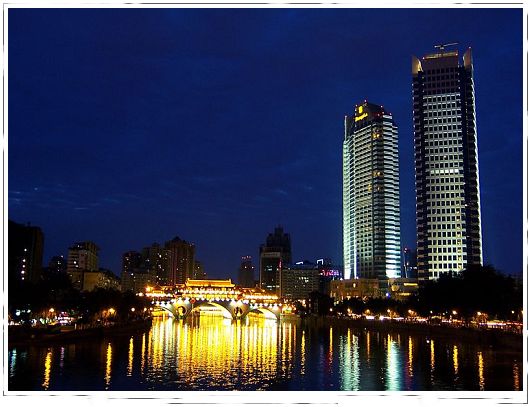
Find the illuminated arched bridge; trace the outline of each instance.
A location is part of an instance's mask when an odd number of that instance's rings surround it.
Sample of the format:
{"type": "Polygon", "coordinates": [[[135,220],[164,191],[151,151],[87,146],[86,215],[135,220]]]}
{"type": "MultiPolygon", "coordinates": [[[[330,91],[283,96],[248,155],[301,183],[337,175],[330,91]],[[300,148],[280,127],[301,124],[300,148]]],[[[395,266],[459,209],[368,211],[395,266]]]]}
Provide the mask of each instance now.
{"type": "Polygon", "coordinates": [[[173,286],[166,286],[158,288],[147,287],[145,295],[151,299],[154,306],[164,309],[176,318],[185,318],[195,312],[204,312],[210,309],[221,313],[227,318],[240,319],[253,312],[264,314],[265,318],[279,319],[281,314],[290,313],[292,309],[291,304],[280,300],[276,294],[257,288],[239,288],[229,280],[196,280],[188,279],[185,284],[173,286]]]}

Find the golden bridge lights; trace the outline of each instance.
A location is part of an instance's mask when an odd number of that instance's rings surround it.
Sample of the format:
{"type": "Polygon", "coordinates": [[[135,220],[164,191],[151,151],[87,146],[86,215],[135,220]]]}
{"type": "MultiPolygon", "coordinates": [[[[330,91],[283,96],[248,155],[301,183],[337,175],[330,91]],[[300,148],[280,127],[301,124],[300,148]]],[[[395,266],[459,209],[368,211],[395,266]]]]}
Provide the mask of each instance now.
{"type": "Polygon", "coordinates": [[[285,312],[290,313],[293,309],[289,304],[279,298],[276,294],[257,288],[242,288],[235,286],[230,280],[192,280],[188,279],[186,283],[174,286],[154,287],[146,287],[145,296],[152,299],[152,304],[164,310],[171,316],[182,318],[202,308],[206,311],[213,311],[215,307],[227,318],[241,319],[250,312],[255,311],[263,313],[266,317],[278,319],[280,314],[285,312]]]}

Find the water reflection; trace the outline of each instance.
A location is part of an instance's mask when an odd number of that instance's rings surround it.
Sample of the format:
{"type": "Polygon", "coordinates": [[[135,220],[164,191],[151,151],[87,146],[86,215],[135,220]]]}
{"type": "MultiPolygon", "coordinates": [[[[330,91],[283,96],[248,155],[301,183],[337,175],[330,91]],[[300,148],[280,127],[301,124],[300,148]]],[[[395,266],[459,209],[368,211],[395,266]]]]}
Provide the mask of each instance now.
{"type": "Polygon", "coordinates": [[[477,353],[478,359],[478,365],[479,385],[479,389],[481,390],[485,390],[484,371],[484,364],[482,351],[477,353]]]}
{"type": "Polygon", "coordinates": [[[341,390],[350,390],[355,391],[360,389],[360,376],[359,353],[359,340],[357,336],[351,333],[350,329],[347,330],[347,335],[342,337],[339,344],[339,364],[340,362],[339,372],[342,380],[341,385],[341,390]]]}
{"type": "Polygon", "coordinates": [[[278,390],[345,390],[349,391],[416,390],[522,390],[522,363],[511,354],[510,364],[503,357],[503,350],[492,352],[475,345],[462,345],[410,335],[390,334],[352,327],[325,327],[271,320],[255,316],[242,321],[235,321],[209,316],[199,316],[185,321],[168,318],[154,320],[150,332],[98,341],[77,342],[68,346],[20,348],[8,351],[9,390],[278,390]]]}
{"type": "Polygon", "coordinates": [[[43,390],[48,390],[50,383],[50,377],[52,362],[52,351],[53,350],[49,349],[46,355],[44,365],[45,370],[44,371],[44,379],[42,385],[43,390]]]}
{"type": "Polygon", "coordinates": [[[132,376],[133,364],[134,346],[133,337],[131,337],[129,343],[128,356],[127,375],[128,376],[132,376]]]}
{"type": "Polygon", "coordinates": [[[518,391],[519,389],[520,391],[520,381],[519,379],[520,375],[518,366],[515,362],[513,365],[513,372],[514,386],[514,390],[518,391]]]}
{"type": "Polygon", "coordinates": [[[453,358],[454,374],[457,376],[459,372],[458,352],[458,349],[456,345],[454,345],[453,350],[453,358]]]}
{"type": "Polygon", "coordinates": [[[398,344],[392,339],[390,333],[387,336],[387,378],[386,389],[389,390],[395,390],[395,391],[400,389],[399,355],[398,344]]]}
{"type": "Polygon", "coordinates": [[[112,347],[110,342],[109,342],[107,347],[106,354],[106,362],[105,375],[104,380],[105,378],[105,390],[109,389],[109,387],[111,379],[111,374],[112,354],[112,347]]]}
{"type": "Polygon", "coordinates": [[[409,378],[412,378],[413,376],[413,342],[411,336],[409,336],[408,339],[408,362],[407,366],[408,368],[408,372],[409,378]]]}
{"type": "Polygon", "coordinates": [[[60,357],[59,368],[62,370],[64,366],[65,348],[63,347],[61,347],[60,352],[60,357]]]}
{"type": "Polygon", "coordinates": [[[9,360],[10,360],[9,365],[9,376],[12,377],[14,376],[15,368],[16,370],[17,351],[15,348],[11,353],[9,360]]]}
{"type": "Polygon", "coordinates": [[[145,371],[145,360],[146,342],[146,334],[143,334],[142,337],[141,356],[141,371],[143,375],[145,371]]]}
{"type": "MultiPolygon", "coordinates": [[[[201,316],[184,322],[171,319],[163,320],[153,326],[152,333],[148,338],[147,349],[150,364],[147,375],[164,376],[164,372],[174,371],[178,379],[183,378],[194,386],[204,385],[213,386],[223,385],[228,388],[238,388],[239,376],[245,376],[252,384],[261,378],[257,375],[273,378],[277,375],[279,370],[286,371],[293,359],[294,337],[291,325],[279,327],[283,340],[278,339],[279,330],[276,321],[260,318],[250,318],[246,321],[233,321],[212,316],[201,316]],[[281,363],[277,363],[278,358],[281,363]]],[[[131,345],[131,352],[135,352],[131,345]]]]}

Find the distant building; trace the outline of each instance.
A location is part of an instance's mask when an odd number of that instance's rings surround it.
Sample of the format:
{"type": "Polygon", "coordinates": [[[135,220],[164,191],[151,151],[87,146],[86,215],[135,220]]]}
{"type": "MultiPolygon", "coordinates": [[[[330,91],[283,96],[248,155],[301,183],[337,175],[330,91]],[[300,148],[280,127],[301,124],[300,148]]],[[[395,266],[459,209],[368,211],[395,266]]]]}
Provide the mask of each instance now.
{"type": "Polygon", "coordinates": [[[93,242],[88,241],[86,242],[80,242],[76,243],[71,247],[69,249],[67,264],[67,273],[71,280],[74,287],[80,290],[83,290],[83,273],[86,271],[98,271],[98,255],[99,247],[93,242]]]}
{"type": "Polygon", "coordinates": [[[142,249],[140,267],[146,270],[144,271],[151,275],[153,280],[153,284],[161,285],[167,285],[168,283],[170,271],[170,252],[166,249],[157,243],[153,243],[152,245],[142,249]]]}
{"type": "Polygon", "coordinates": [[[121,289],[124,291],[143,292],[146,286],[142,284],[147,280],[149,286],[153,283],[151,274],[147,279],[140,276],[148,273],[146,269],[143,266],[142,254],[136,251],[128,251],[122,255],[121,289]]]}
{"type": "Polygon", "coordinates": [[[202,262],[196,260],[194,263],[194,272],[193,279],[198,280],[206,280],[207,276],[202,262]]]}
{"type": "Polygon", "coordinates": [[[238,272],[238,284],[242,287],[251,288],[255,286],[254,273],[254,267],[252,263],[252,257],[247,255],[242,257],[240,266],[238,272]]]}
{"type": "Polygon", "coordinates": [[[110,289],[120,290],[120,279],[113,273],[109,270],[105,269],[100,269],[97,271],[84,271],[82,274],[82,291],[92,291],[97,288],[110,289]]]}
{"type": "Polygon", "coordinates": [[[359,278],[357,279],[338,280],[330,282],[330,295],[333,299],[335,303],[354,298],[380,298],[383,296],[380,288],[380,279],[371,279],[359,278]]]}
{"type": "Polygon", "coordinates": [[[333,265],[331,259],[326,258],[317,260],[317,267],[319,271],[319,292],[323,294],[330,295],[330,282],[334,280],[339,280],[343,279],[343,266],[333,265]]]}
{"type": "Polygon", "coordinates": [[[186,280],[192,278],[194,274],[195,252],[195,245],[187,242],[177,237],[165,244],[165,248],[169,251],[169,273],[167,282],[169,285],[184,284],[186,280]]]}
{"type": "Polygon", "coordinates": [[[9,220],[8,225],[8,269],[10,279],[14,279],[20,281],[28,281],[34,283],[40,281],[42,270],[42,263],[44,243],[44,236],[42,231],[39,227],[31,226],[26,226],[9,220]]]}
{"type": "Polygon", "coordinates": [[[50,260],[48,264],[48,271],[51,273],[57,274],[61,274],[66,273],[67,269],[67,260],[61,255],[56,255],[58,256],[53,256],[50,260]]]}
{"type": "Polygon", "coordinates": [[[398,278],[393,278],[386,280],[386,288],[382,290],[382,279],[370,279],[358,278],[360,279],[338,280],[330,282],[330,295],[334,300],[335,303],[354,298],[390,298],[398,300],[405,300],[410,296],[418,292],[418,283],[417,279],[398,278]]]}
{"type": "Polygon", "coordinates": [[[417,278],[399,278],[395,279],[388,279],[388,293],[390,298],[398,300],[406,300],[409,296],[417,294],[419,286],[417,278]]]}
{"type": "Polygon", "coordinates": [[[280,273],[283,264],[291,264],[291,244],[290,235],[284,232],[282,227],[278,225],[273,233],[269,234],[266,239],[266,244],[260,246],[260,288],[274,292],[278,295],[280,294],[280,273]]]}
{"type": "Polygon", "coordinates": [[[283,266],[280,275],[280,297],[283,298],[293,300],[304,300],[308,299],[310,293],[319,290],[319,282],[320,272],[316,264],[313,264],[309,262],[300,262],[292,265],[283,266]]]}
{"type": "Polygon", "coordinates": [[[403,259],[402,278],[418,278],[416,251],[405,247],[403,250],[403,259]]]}

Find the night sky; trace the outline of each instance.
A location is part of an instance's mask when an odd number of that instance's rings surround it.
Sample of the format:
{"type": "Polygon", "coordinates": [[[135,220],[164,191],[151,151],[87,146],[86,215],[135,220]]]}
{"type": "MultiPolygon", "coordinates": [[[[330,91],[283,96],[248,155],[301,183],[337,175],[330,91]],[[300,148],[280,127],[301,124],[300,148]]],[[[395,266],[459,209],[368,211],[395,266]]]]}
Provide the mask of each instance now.
{"type": "Polygon", "coordinates": [[[119,9],[9,9],[8,20],[8,217],[14,221],[40,226],[45,234],[44,265],[56,254],[67,255],[67,248],[75,241],[92,240],[100,246],[100,265],[120,274],[122,253],[178,236],[196,244],[196,259],[203,261],[209,278],[236,277],[241,255],[251,255],[258,269],[258,247],[279,223],[291,236],[294,261],[329,257],[336,263],[342,263],[342,160],[343,118],[363,99],[385,106],[393,115],[399,131],[402,245],[415,247],[415,210],[411,78],[411,56],[433,52],[433,45],[458,41],[460,53],[472,46],[475,74],[484,261],[507,273],[522,273],[522,173],[522,88],[522,10],[516,9],[119,9]]]}

